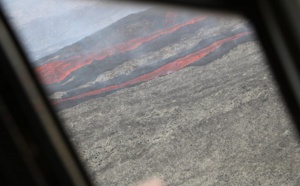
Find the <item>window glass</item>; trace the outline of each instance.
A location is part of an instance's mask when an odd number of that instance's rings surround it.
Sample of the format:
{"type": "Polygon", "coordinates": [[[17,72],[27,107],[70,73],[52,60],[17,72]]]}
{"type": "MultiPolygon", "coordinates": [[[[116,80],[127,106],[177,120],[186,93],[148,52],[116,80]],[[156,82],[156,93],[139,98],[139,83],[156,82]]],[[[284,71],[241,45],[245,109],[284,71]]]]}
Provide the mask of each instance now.
{"type": "Polygon", "coordinates": [[[156,5],[134,4],[107,1],[61,0],[0,0],[6,15],[27,54],[31,64],[46,92],[81,160],[95,185],[187,185],[298,185],[300,166],[300,150],[291,120],[283,103],[266,61],[265,56],[251,23],[243,17],[221,13],[209,13],[205,11],[174,8],[156,5]]]}

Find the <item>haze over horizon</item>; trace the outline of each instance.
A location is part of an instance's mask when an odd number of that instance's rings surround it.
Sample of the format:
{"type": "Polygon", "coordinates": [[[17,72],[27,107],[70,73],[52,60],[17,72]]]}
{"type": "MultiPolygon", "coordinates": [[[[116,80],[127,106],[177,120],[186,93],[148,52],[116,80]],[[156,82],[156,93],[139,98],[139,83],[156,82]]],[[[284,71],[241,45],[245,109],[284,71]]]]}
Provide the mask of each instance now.
{"type": "Polygon", "coordinates": [[[112,3],[108,1],[102,1],[70,0],[46,0],[42,1],[34,0],[25,0],[21,1],[13,0],[0,0],[2,6],[3,6],[10,21],[26,51],[31,61],[33,61],[50,54],[68,45],[72,44],[97,31],[102,29],[120,19],[130,14],[145,10],[146,6],[128,4],[112,3]]]}

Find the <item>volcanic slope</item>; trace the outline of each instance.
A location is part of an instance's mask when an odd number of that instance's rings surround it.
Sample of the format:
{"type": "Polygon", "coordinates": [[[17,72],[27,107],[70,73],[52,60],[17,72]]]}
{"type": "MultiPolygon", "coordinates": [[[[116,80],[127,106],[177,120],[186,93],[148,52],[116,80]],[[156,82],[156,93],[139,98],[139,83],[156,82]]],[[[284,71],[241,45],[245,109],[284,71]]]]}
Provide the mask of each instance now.
{"type": "Polygon", "coordinates": [[[246,20],[232,17],[222,17],[207,15],[185,14],[151,9],[142,13],[131,15],[123,19],[90,37],[37,62],[37,71],[42,79],[71,139],[81,159],[96,185],[136,185],[139,181],[153,177],[162,178],[167,185],[177,186],[214,185],[299,185],[300,171],[300,146],[291,121],[279,95],[260,46],[246,20]],[[50,69],[54,76],[42,76],[45,69],[50,69]],[[143,22],[148,25],[146,31],[138,31],[143,22]],[[119,33],[133,35],[128,38],[124,37],[120,38],[119,33]],[[64,65],[57,73],[52,67],[64,65]],[[78,53],[77,48],[87,49],[85,53],[78,53]],[[132,20],[139,20],[138,16],[143,18],[141,22],[132,20]],[[108,37],[102,36],[105,30],[108,37]],[[70,68],[74,71],[66,74],[70,68]],[[109,40],[111,34],[115,39],[109,40]]]}
{"type": "Polygon", "coordinates": [[[151,9],[144,12],[131,15],[118,21],[110,26],[75,44],[65,48],[54,54],[35,62],[36,67],[35,70],[48,91],[54,105],[61,109],[68,108],[90,99],[112,93],[126,87],[134,86],[160,76],[164,76],[191,65],[204,65],[221,56],[237,45],[248,41],[255,40],[252,30],[248,26],[246,21],[237,20],[231,21],[227,21],[220,17],[213,17],[200,14],[190,13],[181,13],[151,9]]]}

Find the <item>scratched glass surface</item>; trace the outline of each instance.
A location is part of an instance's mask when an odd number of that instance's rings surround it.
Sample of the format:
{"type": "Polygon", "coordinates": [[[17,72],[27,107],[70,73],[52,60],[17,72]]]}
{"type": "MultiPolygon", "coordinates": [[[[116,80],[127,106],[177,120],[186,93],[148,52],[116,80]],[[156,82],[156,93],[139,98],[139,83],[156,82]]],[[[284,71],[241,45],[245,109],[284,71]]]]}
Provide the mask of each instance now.
{"type": "Polygon", "coordinates": [[[155,5],[115,3],[106,1],[62,0],[0,0],[6,14],[30,60],[32,67],[46,92],[81,160],[95,185],[156,185],[298,185],[300,170],[299,146],[290,119],[268,66],[262,49],[251,23],[241,16],[221,13],[209,13],[203,10],[193,10],[155,5]]]}

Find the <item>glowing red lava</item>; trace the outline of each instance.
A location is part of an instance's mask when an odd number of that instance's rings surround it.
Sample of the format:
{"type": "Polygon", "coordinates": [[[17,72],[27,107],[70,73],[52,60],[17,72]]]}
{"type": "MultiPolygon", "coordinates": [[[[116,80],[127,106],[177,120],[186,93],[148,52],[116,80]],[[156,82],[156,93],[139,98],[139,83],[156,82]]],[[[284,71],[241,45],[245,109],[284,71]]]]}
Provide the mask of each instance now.
{"type": "Polygon", "coordinates": [[[207,47],[200,50],[194,53],[188,55],[182,58],[178,59],[163,66],[149,73],[148,73],[136,78],[123,83],[110,86],[95,90],[78,95],[64,99],[56,100],[52,102],[54,105],[60,103],[67,101],[74,100],[103,93],[107,91],[110,91],[122,88],[126,86],[136,84],[142,82],[148,81],[157,77],[169,74],[179,70],[199,60],[220,47],[225,43],[231,41],[238,39],[242,37],[251,33],[252,32],[243,32],[245,33],[240,33],[230,37],[216,41],[207,47]]]}
{"type": "Polygon", "coordinates": [[[62,61],[56,61],[44,64],[36,68],[35,70],[38,76],[41,80],[43,84],[51,84],[60,82],[73,72],[84,66],[91,64],[95,60],[101,60],[107,57],[115,54],[133,50],[145,43],[157,38],[163,35],[169,34],[185,26],[197,23],[205,18],[204,16],[201,16],[170,28],[164,29],[156,32],[146,37],[140,38],[135,38],[127,42],[118,44],[119,45],[104,49],[97,54],[92,54],[81,56],[80,55],[74,56],[66,60],[62,61]]]}

